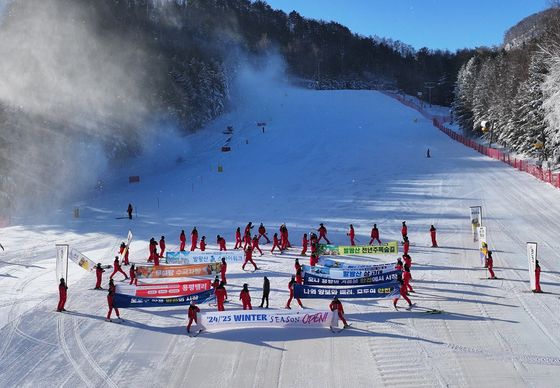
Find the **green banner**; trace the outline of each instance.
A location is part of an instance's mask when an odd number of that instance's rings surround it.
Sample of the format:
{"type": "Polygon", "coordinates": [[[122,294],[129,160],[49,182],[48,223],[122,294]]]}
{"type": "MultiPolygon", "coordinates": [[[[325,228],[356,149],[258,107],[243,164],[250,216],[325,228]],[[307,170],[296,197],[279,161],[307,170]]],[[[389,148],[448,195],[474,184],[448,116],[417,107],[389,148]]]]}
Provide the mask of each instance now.
{"type": "Polygon", "coordinates": [[[359,255],[382,254],[398,254],[398,241],[388,242],[388,243],[377,246],[378,245],[354,246],[338,246],[338,253],[341,255],[359,255]]]}

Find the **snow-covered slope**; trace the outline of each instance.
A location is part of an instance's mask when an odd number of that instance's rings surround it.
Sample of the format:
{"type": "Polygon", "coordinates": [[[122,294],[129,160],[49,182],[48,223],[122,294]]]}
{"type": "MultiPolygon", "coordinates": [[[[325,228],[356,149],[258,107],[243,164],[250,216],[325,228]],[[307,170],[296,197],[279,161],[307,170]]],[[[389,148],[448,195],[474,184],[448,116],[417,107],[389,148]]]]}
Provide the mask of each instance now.
{"type": "MultiPolygon", "coordinates": [[[[253,95],[244,105],[198,134],[155,144],[153,157],[103,179],[105,189],[55,212],[57,223],[33,226],[21,219],[21,225],[3,229],[0,241],[7,250],[0,253],[0,386],[194,386],[215,387],[310,386],[315,387],[362,386],[556,386],[560,370],[560,324],[557,222],[560,217],[560,192],[497,161],[490,160],[450,140],[417,113],[380,94],[367,91],[313,91],[285,88],[253,95]],[[215,235],[224,235],[231,248],[236,226],[263,222],[272,234],[285,221],[293,244],[300,245],[301,235],[324,222],[334,243],[346,243],[347,224],[354,223],[359,241],[366,242],[373,223],[378,223],[383,240],[397,240],[403,219],[409,226],[415,291],[411,298],[421,308],[409,312],[393,310],[390,300],[344,300],[346,313],[354,328],[334,336],[329,330],[243,329],[204,334],[194,339],[185,335],[185,308],[123,310],[124,325],[105,323],[106,293],[92,290],[94,277],[71,263],[68,307],[74,314],[55,314],[57,284],[54,273],[54,243],[68,243],[97,261],[109,263],[130,227],[136,237],[130,249],[133,262],[146,260],[148,239],[165,235],[171,249],[176,248],[179,232],[196,227],[215,246],[215,235]],[[499,280],[487,280],[470,233],[468,206],[481,205],[499,280]],[[530,294],[524,242],[537,240],[543,269],[542,285],[547,294],[530,294]],[[221,133],[227,125],[234,125],[231,153],[219,152],[227,136],[221,133]],[[429,248],[429,225],[437,226],[440,249],[429,248]],[[121,218],[129,201],[135,204],[139,217],[131,221],[121,218]],[[73,205],[81,207],[81,219],[70,219],[73,205]],[[127,184],[127,175],[141,175],[140,184],[127,184]],[[445,310],[441,315],[425,314],[423,308],[445,310]],[[267,122],[265,134],[254,123],[267,122]],[[424,157],[429,147],[433,158],[424,157]]],[[[259,302],[263,275],[271,278],[271,307],[282,308],[287,300],[287,285],[299,247],[283,255],[266,254],[255,259],[264,270],[248,274],[231,265],[229,310],[237,306],[237,295],[243,283],[249,283],[255,306],[259,302]]],[[[308,307],[326,308],[328,300],[304,301],[308,307]]]]}

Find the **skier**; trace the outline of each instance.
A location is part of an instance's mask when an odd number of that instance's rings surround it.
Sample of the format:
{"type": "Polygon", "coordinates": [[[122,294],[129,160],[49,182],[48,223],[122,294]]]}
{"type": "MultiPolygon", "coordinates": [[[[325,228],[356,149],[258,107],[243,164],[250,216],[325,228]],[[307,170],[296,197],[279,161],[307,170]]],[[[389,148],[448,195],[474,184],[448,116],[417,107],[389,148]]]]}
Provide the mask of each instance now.
{"type": "Polygon", "coordinates": [[[206,248],[206,239],[205,241],[206,237],[204,236],[202,236],[200,243],[200,250],[204,252],[206,248]]]}
{"type": "Polygon", "coordinates": [[[407,237],[407,228],[406,221],[403,221],[402,224],[401,232],[403,239],[404,242],[404,238],[407,237]]]}
{"type": "Polygon", "coordinates": [[[149,250],[150,256],[149,254],[148,262],[152,262],[155,258],[155,256],[158,256],[157,251],[157,241],[156,243],[155,238],[152,237],[149,242],[149,250]]]}
{"type": "Polygon", "coordinates": [[[493,268],[493,264],[492,251],[488,250],[487,255],[486,262],[487,268],[490,274],[489,280],[490,279],[497,279],[497,278],[494,273],[493,268]]]}
{"type": "Polygon", "coordinates": [[[235,235],[236,242],[234,248],[235,249],[241,248],[242,241],[241,238],[241,234],[240,227],[237,227],[235,235]]]}
{"type": "MultiPolygon", "coordinates": [[[[400,296],[402,296],[408,304],[408,309],[412,309],[412,304],[411,300],[407,297],[406,287],[400,274],[398,277],[398,281],[400,285],[400,289],[399,290],[400,296]]],[[[393,305],[396,310],[398,310],[397,305],[397,301],[398,301],[400,297],[397,297],[393,299],[393,305]]]]}
{"type": "MultiPolygon", "coordinates": [[[[292,300],[293,298],[294,300],[294,286],[296,283],[295,277],[293,274],[289,283],[288,282],[289,294],[289,298],[287,302],[286,307],[287,309],[291,309],[290,305],[292,300]]],[[[300,307],[304,308],[300,299],[299,298],[295,298],[298,303],[300,306],[300,307]]]]}
{"type": "Polygon", "coordinates": [[[258,238],[264,237],[266,239],[266,243],[270,243],[270,241],[266,233],[266,229],[263,224],[262,222],[259,226],[258,230],[259,236],[258,238]]]}
{"type": "Polygon", "coordinates": [[[542,293],[542,291],[540,285],[540,276],[541,270],[538,259],[537,261],[536,259],[535,266],[535,289],[532,291],[535,293],[542,293]]]}
{"type": "Polygon", "coordinates": [[[214,280],[211,285],[213,289],[214,293],[218,286],[219,286],[220,282],[218,275],[216,275],[214,280]]]}
{"type": "Polygon", "coordinates": [[[252,254],[253,250],[250,245],[249,245],[245,251],[245,260],[242,266],[242,269],[245,270],[245,265],[249,262],[254,265],[255,270],[257,270],[258,269],[255,263],[252,258],[252,254]]]}
{"type": "Polygon", "coordinates": [[[436,229],[433,224],[432,226],[431,224],[430,230],[430,234],[432,243],[432,247],[438,247],[438,245],[436,239],[436,229]]]}
{"type": "Polygon", "coordinates": [[[113,299],[116,291],[116,287],[112,279],[110,279],[108,292],[107,299],[109,310],[107,315],[106,320],[107,321],[111,322],[111,316],[113,309],[114,309],[118,319],[120,319],[120,314],[118,308],[113,305],[113,299]]]}
{"type": "Polygon", "coordinates": [[[221,280],[225,286],[226,283],[227,284],[226,278],[227,264],[225,259],[224,256],[221,260],[222,265],[221,266],[220,270],[221,280]]]}
{"type": "Polygon", "coordinates": [[[317,252],[318,246],[318,239],[316,234],[315,233],[311,233],[310,236],[310,240],[311,254],[315,254],[317,252]]]}
{"type": "Polygon", "coordinates": [[[105,272],[103,268],[101,267],[101,263],[97,263],[96,268],[96,284],[94,289],[98,290],[103,288],[101,286],[102,280],[102,273],[105,272]]]}
{"type": "Polygon", "coordinates": [[[285,224],[282,224],[280,228],[281,242],[281,249],[284,250],[291,247],[291,243],[289,241],[289,233],[287,228],[285,224]]]}
{"type": "Polygon", "coordinates": [[[227,292],[224,286],[225,283],[222,281],[215,291],[216,298],[218,311],[225,311],[224,304],[224,302],[227,298],[227,292]]]}
{"type": "Polygon", "coordinates": [[[412,277],[410,272],[410,268],[405,264],[404,267],[404,271],[402,275],[402,278],[405,286],[405,290],[408,292],[414,293],[414,291],[411,285],[410,284],[411,279],[412,281],[412,277]]]}
{"type": "Polygon", "coordinates": [[[315,266],[318,264],[319,259],[317,255],[316,254],[312,254],[310,257],[310,266],[314,267],[315,266]]]}
{"type": "Polygon", "coordinates": [[[248,288],[248,284],[246,283],[244,284],[243,285],[243,289],[241,290],[239,299],[242,301],[243,309],[244,310],[252,310],[251,299],[250,294],[248,288]]]}
{"type": "Polygon", "coordinates": [[[299,260],[297,257],[295,260],[294,267],[296,272],[302,268],[299,262],[299,260]]]}
{"type": "Polygon", "coordinates": [[[155,266],[159,266],[159,259],[160,257],[157,252],[157,248],[154,248],[153,261],[153,265],[155,266]]]}
{"type": "Polygon", "coordinates": [[[337,296],[334,296],[333,300],[330,304],[329,307],[332,312],[338,311],[337,312],[338,316],[341,321],[342,321],[344,325],[344,329],[350,326],[345,319],[344,314],[344,309],[342,303],[338,298],[337,296]]]}
{"type": "Polygon", "coordinates": [[[410,255],[406,254],[403,254],[402,259],[403,257],[404,264],[410,268],[411,268],[412,264],[412,260],[410,255]]]}
{"type": "Polygon", "coordinates": [[[351,246],[355,246],[355,240],[354,242],[355,237],[355,233],[354,228],[352,224],[350,224],[350,228],[348,233],[346,234],[349,236],[350,240],[350,244],[351,246]]]}
{"type": "Polygon", "coordinates": [[[129,271],[130,277],[130,285],[135,284],[133,285],[137,286],[138,279],[137,278],[136,269],[134,264],[132,264],[129,271]]]}
{"type": "Polygon", "coordinates": [[[259,251],[261,256],[263,256],[263,253],[259,246],[259,238],[255,235],[252,240],[252,249],[255,250],[255,249],[259,251]]]}
{"type": "Polygon", "coordinates": [[[183,230],[182,229],[180,236],[180,251],[185,251],[186,239],[185,231],[183,230]]]}
{"type": "Polygon", "coordinates": [[[306,254],[308,246],[308,240],[307,233],[304,233],[302,241],[302,252],[299,254],[302,256],[306,256],[306,254]]]}
{"type": "Polygon", "coordinates": [[[382,243],[379,238],[379,231],[376,224],[375,223],[371,231],[371,239],[369,243],[369,245],[373,245],[374,240],[377,240],[380,246],[382,243]]]}
{"type": "Polygon", "coordinates": [[[196,249],[198,241],[198,232],[195,226],[191,232],[191,246],[190,251],[194,251],[196,249]]]}
{"type": "Polygon", "coordinates": [[[246,226],[244,231],[244,235],[247,235],[248,232],[250,237],[251,234],[251,229],[253,229],[254,225],[253,227],[252,222],[249,222],[246,226]]]}
{"type": "Polygon", "coordinates": [[[119,254],[122,256],[124,252],[123,262],[123,265],[129,265],[129,250],[126,245],[125,242],[121,242],[119,250],[119,254]]]}
{"type": "Polygon", "coordinates": [[[396,266],[395,264],[395,269],[401,271],[403,270],[403,263],[399,257],[397,260],[396,266]]]}
{"type": "Polygon", "coordinates": [[[428,148],[426,153],[426,157],[428,158],[432,157],[430,155],[430,149],[428,148]]]}
{"type": "Polygon", "coordinates": [[[194,300],[192,300],[188,309],[188,317],[187,332],[190,333],[190,329],[193,321],[198,325],[197,319],[197,315],[200,311],[200,308],[196,305],[194,300]]]}
{"type": "Polygon", "coordinates": [[[277,248],[281,251],[279,252],[282,253],[282,251],[279,240],[278,239],[278,235],[276,232],[273,237],[273,246],[271,250],[271,253],[273,253],[275,248],[277,248]]]}
{"type": "Polygon", "coordinates": [[[160,258],[163,258],[165,249],[166,249],[165,237],[163,236],[162,235],[159,242],[160,252],[160,258]]]}
{"type": "Polygon", "coordinates": [[[129,203],[127,208],[128,218],[131,219],[132,219],[133,208],[131,204],[132,203],[129,203]]]}
{"type": "Polygon", "coordinates": [[[219,250],[222,251],[227,251],[226,242],[224,238],[219,235],[217,235],[217,242],[219,246],[219,250]]]}
{"type": "Polygon", "coordinates": [[[327,230],[323,223],[320,223],[320,227],[316,230],[319,232],[319,239],[316,241],[319,242],[323,238],[326,240],[327,244],[330,244],[330,242],[326,236],[327,234],[327,230]]]}
{"type": "Polygon", "coordinates": [[[67,299],[67,292],[68,288],[63,277],[62,279],[61,277],[59,287],[59,300],[57,308],[58,313],[59,312],[66,311],[64,307],[67,299]]]}
{"type": "Polygon", "coordinates": [[[295,274],[296,283],[302,285],[303,283],[302,271],[300,267],[299,269],[296,270],[296,276],[295,274]]]}
{"type": "Polygon", "coordinates": [[[251,236],[250,231],[249,231],[245,233],[243,240],[244,241],[243,250],[244,250],[248,247],[246,246],[251,246],[251,236]]]}
{"type": "Polygon", "coordinates": [[[409,250],[409,248],[410,244],[407,236],[403,236],[403,241],[404,239],[403,246],[403,250],[405,255],[408,254],[409,250]]]}
{"type": "Polygon", "coordinates": [[[118,272],[122,273],[125,277],[125,281],[126,279],[127,281],[128,277],[123,271],[119,262],[119,260],[118,256],[115,256],[115,258],[113,266],[114,270],[112,274],[110,275],[110,279],[112,279],[114,275],[118,272]]]}
{"type": "Polygon", "coordinates": [[[270,287],[270,283],[269,279],[265,276],[264,278],[263,285],[262,299],[259,308],[263,308],[265,300],[266,300],[266,307],[264,308],[269,308],[269,299],[270,287]]]}

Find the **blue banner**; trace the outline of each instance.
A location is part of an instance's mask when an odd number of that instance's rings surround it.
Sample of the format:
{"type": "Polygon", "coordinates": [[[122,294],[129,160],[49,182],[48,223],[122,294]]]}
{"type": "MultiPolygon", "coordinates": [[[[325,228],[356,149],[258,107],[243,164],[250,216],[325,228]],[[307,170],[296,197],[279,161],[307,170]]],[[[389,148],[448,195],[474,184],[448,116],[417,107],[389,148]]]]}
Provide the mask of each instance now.
{"type": "Polygon", "coordinates": [[[302,268],[305,273],[307,273],[322,277],[326,277],[334,279],[357,278],[372,276],[376,276],[385,273],[390,272],[395,270],[395,265],[391,263],[392,264],[383,264],[364,267],[364,269],[353,269],[333,268],[316,266],[312,267],[308,265],[303,265],[302,268]]]}
{"type": "Polygon", "coordinates": [[[216,263],[221,263],[221,259],[225,258],[227,263],[236,262],[244,262],[244,253],[236,251],[227,252],[227,251],[216,252],[204,251],[205,252],[197,251],[180,251],[176,252],[166,252],[166,264],[193,264],[216,263]]]}
{"type": "Polygon", "coordinates": [[[356,278],[335,279],[324,276],[319,276],[309,273],[304,273],[303,284],[308,285],[328,285],[332,286],[347,285],[363,285],[383,283],[385,282],[397,280],[398,276],[403,271],[395,270],[390,272],[386,272],[378,275],[356,278]]]}
{"type": "Polygon", "coordinates": [[[207,290],[202,292],[185,296],[162,298],[140,297],[129,295],[115,293],[113,301],[115,307],[119,308],[142,307],[154,307],[177,306],[182,306],[189,305],[192,300],[196,301],[198,303],[202,303],[215,298],[213,290],[207,290]]]}
{"type": "Polygon", "coordinates": [[[345,262],[334,260],[329,258],[321,257],[317,263],[321,266],[332,268],[351,269],[369,269],[373,267],[384,266],[389,265],[386,263],[381,263],[373,264],[375,263],[365,264],[350,264],[345,262]]]}
{"type": "Polygon", "coordinates": [[[392,281],[390,282],[382,283],[375,285],[346,288],[332,287],[322,287],[294,284],[294,297],[299,298],[331,299],[335,296],[342,298],[381,298],[394,297],[400,295],[400,284],[396,281],[392,281]]]}

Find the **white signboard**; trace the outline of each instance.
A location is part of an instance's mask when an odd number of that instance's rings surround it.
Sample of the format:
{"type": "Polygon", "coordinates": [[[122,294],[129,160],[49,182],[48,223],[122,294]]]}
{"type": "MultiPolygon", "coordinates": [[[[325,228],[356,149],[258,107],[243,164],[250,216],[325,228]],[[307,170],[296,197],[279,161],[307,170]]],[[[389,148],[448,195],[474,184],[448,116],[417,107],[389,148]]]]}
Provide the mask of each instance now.
{"type": "Polygon", "coordinates": [[[67,282],[68,264],[69,245],[65,244],[57,244],[56,247],[57,254],[56,259],[56,276],[57,284],[61,278],[65,278],[65,282],[67,282]]]}
{"type": "Polygon", "coordinates": [[[531,291],[536,289],[536,279],[535,274],[537,255],[537,243],[533,242],[528,242],[527,245],[527,255],[529,267],[529,274],[531,287],[531,291]]]}
{"type": "Polygon", "coordinates": [[[477,242],[478,238],[478,235],[477,230],[482,224],[482,207],[480,206],[472,206],[474,207],[470,207],[470,217],[471,225],[473,236],[473,241],[477,242]]]}
{"type": "Polygon", "coordinates": [[[269,327],[291,327],[306,328],[327,327],[331,325],[333,313],[331,311],[306,309],[300,312],[286,312],[282,310],[273,310],[269,311],[261,310],[245,310],[214,312],[209,312],[202,314],[202,325],[206,327],[208,331],[215,330],[221,330],[230,328],[269,327]]]}

